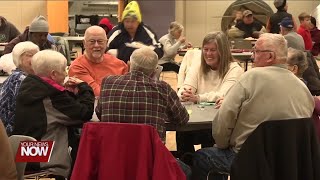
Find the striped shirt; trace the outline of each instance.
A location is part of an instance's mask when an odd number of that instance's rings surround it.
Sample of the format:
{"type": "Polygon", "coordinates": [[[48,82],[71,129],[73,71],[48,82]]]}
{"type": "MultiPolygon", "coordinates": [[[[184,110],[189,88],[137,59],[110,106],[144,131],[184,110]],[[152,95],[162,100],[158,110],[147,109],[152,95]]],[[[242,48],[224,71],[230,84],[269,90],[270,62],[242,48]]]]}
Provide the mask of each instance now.
{"type": "Polygon", "coordinates": [[[186,124],[189,119],[189,116],[186,110],[180,102],[176,93],[170,86],[170,85],[163,81],[156,81],[145,75],[139,71],[132,71],[125,75],[115,76],[109,76],[104,79],[101,86],[101,95],[96,110],[97,115],[100,120],[104,122],[110,122],[133,123],[146,124],[154,126],[158,131],[160,137],[165,143],[165,122],[169,122],[173,124],[180,125],[186,124]]]}

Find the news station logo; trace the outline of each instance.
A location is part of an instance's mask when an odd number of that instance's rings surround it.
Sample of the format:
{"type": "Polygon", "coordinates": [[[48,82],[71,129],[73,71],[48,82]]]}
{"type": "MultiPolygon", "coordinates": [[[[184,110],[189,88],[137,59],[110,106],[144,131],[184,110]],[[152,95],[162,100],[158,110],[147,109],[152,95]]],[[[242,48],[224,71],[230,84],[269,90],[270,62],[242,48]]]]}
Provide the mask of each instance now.
{"type": "Polygon", "coordinates": [[[18,150],[16,156],[16,162],[49,162],[51,157],[52,151],[54,145],[54,141],[21,141],[19,145],[18,150]]]}

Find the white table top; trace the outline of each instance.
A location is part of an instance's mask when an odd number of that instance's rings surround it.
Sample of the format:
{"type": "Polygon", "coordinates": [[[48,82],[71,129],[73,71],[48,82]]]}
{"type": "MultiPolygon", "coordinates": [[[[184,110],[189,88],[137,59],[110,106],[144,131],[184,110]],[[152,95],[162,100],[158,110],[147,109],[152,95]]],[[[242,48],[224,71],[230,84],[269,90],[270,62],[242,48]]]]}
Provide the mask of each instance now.
{"type": "Polygon", "coordinates": [[[188,131],[204,129],[211,129],[212,127],[212,123],[214,115],[219,111],[216,109],[214,109],[214,106],[203,106],[200,108],[201,107],[197,104],[192,104],[194,105],[187,105],[185,106],[188,111],[189,115],[189,120],[187,124],[183,126],[179,127],[174,127],[174,125],[170,124],[168,124],[166,125],[167,129],[167,131],[173,130],[182,131],[188,131]]]}
{"type": "Polygon", "coordinates": [[[84,37],[82,36],[65,36],[62,38],[64,38],[69,41],[83,41],[84,39],[84,37]]]}
{"type": "Polygon", "coordinates": [[[3,83],[8,77],[9,76],[0,76],[0,83],[3,83]]]}
{"type": "Polygon", "coordinates": [[[251,52],[243,52],[239,53],[232,53],[232,56],[252,56],[253,53],[251,52]]]}
{"type": "MultiPolygon", "coordinates": [[[[175,125],[167,123],[166,124],[167,131],[173,130],[182,131],[188,131],[204,129],[211,129],[212,127],[212,123],[213,117],[217,112],[219,110],[215,109],[214,110],[214,106],[201,106],[204,108],[199,108],[197,104],[193,104],[195,105],[187,105],[185,106],[189,113],[189,120],[187,124],[183,126],[175,127],[175,125]]],[[[95,112],[94,111],[93,117],[91,121],[95,122],[99,121],[95,112]]],[[[95,106],[93,107],[96,107],[97,103],[97,99],[95,102],[95,106]]]]}

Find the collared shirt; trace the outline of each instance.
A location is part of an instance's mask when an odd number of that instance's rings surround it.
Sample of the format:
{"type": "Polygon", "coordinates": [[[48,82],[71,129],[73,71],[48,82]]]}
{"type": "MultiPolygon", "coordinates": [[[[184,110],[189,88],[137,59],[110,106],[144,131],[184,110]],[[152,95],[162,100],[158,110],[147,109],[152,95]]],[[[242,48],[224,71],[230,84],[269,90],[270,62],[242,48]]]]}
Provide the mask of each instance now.
{"type": "Polygon", "coordinates": [[[189,119],[189,116],[186,110],[180,102],[176,93],[170,86],[170,85],[163,81],[156,81],[139,71],[132,71],[125,75],[117,76],[110,76],[104,79],[101,86],[101,93],[96,110],[98,118],[103,122],[139,123],[142,124],[146,124],[154,126],[157,130],[162,140],[165,141],[165,122],[169,122],[173,124],[180,125],[186,124],[189,119]]]}
{"type": "Polygon", "coordinates": [[[22,81],[24,80],[26,76],[22,70],[17,69],[13,71],[13,72],[4,82],[0,92],[0,117],[6,129],[7,134],[10,136],[13,130],[13,124],[15,116],[16,102],[16,97],[22,81]]]}

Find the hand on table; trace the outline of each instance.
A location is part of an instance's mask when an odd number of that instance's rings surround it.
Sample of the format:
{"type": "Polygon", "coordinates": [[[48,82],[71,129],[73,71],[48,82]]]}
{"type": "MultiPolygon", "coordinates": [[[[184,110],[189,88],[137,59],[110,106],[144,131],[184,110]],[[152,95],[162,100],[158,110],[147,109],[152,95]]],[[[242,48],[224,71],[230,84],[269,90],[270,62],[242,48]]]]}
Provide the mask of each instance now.
{"type": "Polygon", "coordinates": [[[196,103],[199,102],[200,99],[198,95],[194,94],[191,89],[192,88],[184,88],[184,91],[182,91],[181,96],[182,101],[184,102],[188,101],[196,103]]]}
{"type": "Polygon", "coordinates": [[[221,106],[224,99],[224,97],[221,97],[216,100],[216,104],[215,109],[219,109],[221,106]]]}

